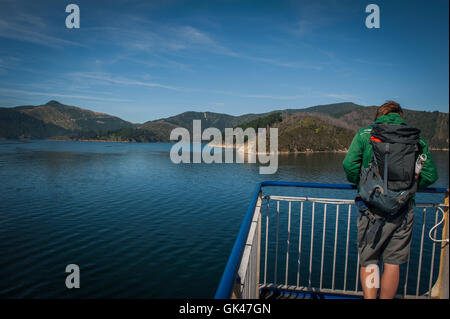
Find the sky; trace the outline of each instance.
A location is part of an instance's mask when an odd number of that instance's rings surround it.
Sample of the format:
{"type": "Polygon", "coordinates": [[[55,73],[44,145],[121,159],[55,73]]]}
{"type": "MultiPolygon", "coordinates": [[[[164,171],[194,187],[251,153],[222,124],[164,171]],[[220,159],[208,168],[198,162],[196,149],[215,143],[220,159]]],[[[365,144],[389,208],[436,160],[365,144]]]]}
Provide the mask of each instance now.
{"type": "Polygon", "coordinates": [[[109,1],[61,0],[45,1],[0,0],[0,106],[39,105],[51,100],[117,116],[135,123],[171,116],[187,111],[208,111],[236,115],[351,101],[363,105],[380,105],[387,100],[395,100],[408,109],[449,112],[449,0],[408,1],[400,0],[378,1],[371,0],[251,1],[242,0],[148,1],[125,0],[109,1]],[[80,28],[67,29],[65,7],[71,3],[77,4],[80,10],[80,28]],[[366,5],[376,3],[380,9],[380,28],[366,28],[366,5]]]}

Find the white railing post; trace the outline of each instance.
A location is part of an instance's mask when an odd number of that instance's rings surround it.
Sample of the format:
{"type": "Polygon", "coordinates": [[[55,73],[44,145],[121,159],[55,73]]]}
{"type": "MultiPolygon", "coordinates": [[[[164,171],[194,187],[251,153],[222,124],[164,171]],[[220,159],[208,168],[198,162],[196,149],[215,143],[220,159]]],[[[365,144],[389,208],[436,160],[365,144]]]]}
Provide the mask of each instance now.
{"type": "Polygon", "coordinates": [[[425,229],[426,217],[426,207],[424,207],[423,214],[422,223],[422,227],[421,240],[419,254],[419,262],[417,279],[416,292],[416,296],[419,296],[421,271],[422,261],[423,246],[425,229]]]}
{"type": "Polygon", "coordinates": [[[333,264],[332,283],[332,290],[334,290],[335,286],[335,278],[336,262],[337,244],[338,227],[339,221],[339,204],[337,204],[336,211],[336,221],[335,232],[334,245],[333,264]]]}
{"type": "Polygon", "coordinates": [[[266,197],[267,202],[266,207],[266,225],[265,244],[265,252],[264,279],[264,285],[268,284],[267,283],[267,269],[268,251],[268,247],[269,227],[269,223],[270,199],[269,197],[266,197]]]}
{"type": "Polygon", "coordinates": [[[290,236],[291,218],[291,206],[292,202],[290,200],[289,202],[288,221],[287,245],[286,256],[286,264],[285,281],[285,285],[287,288],[288,284],[288,278],[289,260],[289,256],[290,240],[290,236]]]}
{"type": "Polygon", "coordinates": [[[320,289],[322,289],[323,277],[323,272],[324,256],[325,242],[326,224],[327,208],[327,204],[324,204],[324,216],[323,227],[322,246],[321,264],[320,277],[320,289]]]}
{"type": "Polygon", "coordinates": [[[276,285],[277,281],[277,276],[278,268],[277,270],[278,262],[278,248],[279,230],[279,209],[280,201],[277,201],[277,213],[276,232],[276,244],[275,257],[275,261],[274,278],[274,282],[276,285]]]}
{"type": "Polygon", "coordinates": [[[308,288],[311,288],[312,278],[312,269],[313,251],[314,232],[314,226],[315,208],[315,203],[313,200],[312,207],[312,214],[311,229],[311,233],[310,252],[310,256],[309,271],[308,288]]]}
{"type": "Polygon", "coordinates": [[[347,230],[346,247],[345,265],[344,276],[344,286],[343,290],[346,291],[347,277],[348,256],[349,248],[349,239],[350,227],[351,209],[351,205],[349,205],[348,214],[347,230]]]}
{"type": "Polygon", "coordinates": [[[255,208],[252,220],[248,234],[244,250],[238,271],[238,276],[240,279],[239,295],[235,297],[246,299],[249,298],[257,298],[259,295],[259,274],[260,252],[260,238],[261,210],[262,200],[261,195],[258,198],[255,208]]]}
{"type": "Polygon", "coordinates": [[[300,210],[299,232],[299,243],[297,269],[297,281],[296,286],[299,287],[300,283],[300,277],[301,253],[302,235],[303,217],[303,201],[299,204],[301,205],[300,210]]]}

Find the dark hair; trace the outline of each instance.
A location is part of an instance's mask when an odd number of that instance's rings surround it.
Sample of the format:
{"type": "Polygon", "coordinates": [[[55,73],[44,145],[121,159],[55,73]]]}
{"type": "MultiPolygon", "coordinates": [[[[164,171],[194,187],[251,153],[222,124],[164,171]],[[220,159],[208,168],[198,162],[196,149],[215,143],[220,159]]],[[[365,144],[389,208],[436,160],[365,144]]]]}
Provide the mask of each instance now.
{"type": "Polygon", "coordinates": [[[393,101],[388,101],[382,105],[378,108],[376,113],[375,120],[379,118],[380,116],[389,114],[390,113],[398,113],[402,118],[403,116],[403,111],[401,107],[397,102],[393,101]]]}

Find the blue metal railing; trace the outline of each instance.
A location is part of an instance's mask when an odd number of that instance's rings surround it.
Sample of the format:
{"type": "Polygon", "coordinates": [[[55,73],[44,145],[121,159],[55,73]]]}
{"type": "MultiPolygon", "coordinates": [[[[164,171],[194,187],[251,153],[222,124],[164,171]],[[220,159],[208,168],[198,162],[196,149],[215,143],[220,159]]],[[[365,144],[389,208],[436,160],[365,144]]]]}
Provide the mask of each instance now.
{"type": "MultiPolygon", "coordinates": [[[[244,250],[248,234],[257,202],[258,198],[262,191],[262,188],[267,186],[284,187],[316,188],[325,189],[357,190],[356,185],[348,184],[337,184],[315,183],[294,182],[276,181],[265,181],[258,184],[254,190],[250,204],[248,208],[234,245],[224,271],[215,296],[216,299],[227,299],[231,297],[237,276],[240,263],[244,250]]],[[[427,188],[417,191],[423,193],[445,193],[448,191],[444,188],[427,188]]]]}

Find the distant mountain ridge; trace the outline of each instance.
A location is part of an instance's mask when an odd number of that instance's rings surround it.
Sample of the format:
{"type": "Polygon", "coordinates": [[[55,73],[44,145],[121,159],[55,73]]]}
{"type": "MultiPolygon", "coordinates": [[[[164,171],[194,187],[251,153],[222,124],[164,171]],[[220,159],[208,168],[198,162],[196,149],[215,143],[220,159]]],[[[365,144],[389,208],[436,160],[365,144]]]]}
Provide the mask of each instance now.
{"type": "Polygon", "coordinates": [[[39,119],[14,109],[6,108],[0,108],[0,138],[8,138],[12,139],[29,138],[44,139],[53,136],[63,136],[69,134],[71,132],[57,125],[50,123],[46,123],[39,119]]]}
{"type": "Polygon", "coordinates": [[[41,120],[46,123],[50,123],[61,127],[68,130],[114,130],[133,126],[133,124],[117,117],[80,108],[73,106],[65,105],[53,100],[43,105],[35,106],[30,106],[16,107],[15,109],[21,112],[41,120]]]}
{"type": "MultiPolygon", "coordinates": [[[[231,127],[251,125],[260,125],[254,123],[265,123],[264,118],[280,112],[282,120],[272,125],[279,128],[280,151],[288,151],[345,150],[351,142],[351,138],[358,129],[373,123],[376,106],[363,106],[350,102],[321,105],[300,109],[289,109],[277,110],[258,114],[252,113],[236,116],[226,114],[210,112],[196,112],[190,111],[166,118],[146,122],[142,124],[135,124],[111,115],[92,111],[74,106],[65,105],[53,100],[45,104],[36,106],[21,106],[9,108],[0,108],[0,138],[17,138],[46,139],[50,138],[80,140],[94,140],[140,142],[165,142],[169,141],[170,132],[177,127],[183,127],[191,131],[193,120],[201,120],[202,128],[215,127],[222,131],[225,127],[231,127]]],[[[420,128],[422,137],[426,139],[432,148],[448,149],[449,141],[449,114],[440,112],[415,111],[404,109],[407,124],[420,128]]]]}
{"type": "Polygon", "coordinates": [[[288,114],[292,114],[300,112],[313,113],[323,113],[333,116],[337,116],[364,107],[350,102],[327,105],[321,105],[300,109],[291,109],[275,110],[270,112],[260,113],[252,113],[236,116],[226,114],[210,112],[198,112],[190,111],[182,113],[178,115],[162,119],[146,122],[140,126],[142,128],[151,129],[155,123],[162,124],[174,125],[177,127],[182,127],[192,129],[192,122],[194,119],[201,120],[202,127],[215,127],[221,130],[227,127],[234,127],[238,125],[252,121],[256,119],[264,117],[274,113],[288,114]]]}
{"type": "Polygon", "coordinates": [[[50,138],[59,136],[66,137],[77,132],[117,130],[120,129],[134,127],[134,124],[123,120],[117,117],[84,109],[77,107],[62,104],[53,100],[43,105],[31,106],[21,106],[10,108],[0,108],[0,137],[7,138],[50,138]]]}

